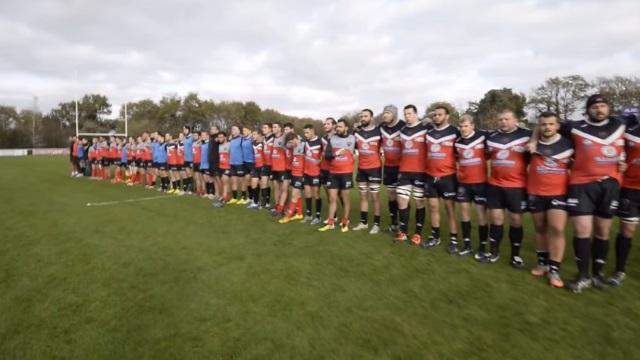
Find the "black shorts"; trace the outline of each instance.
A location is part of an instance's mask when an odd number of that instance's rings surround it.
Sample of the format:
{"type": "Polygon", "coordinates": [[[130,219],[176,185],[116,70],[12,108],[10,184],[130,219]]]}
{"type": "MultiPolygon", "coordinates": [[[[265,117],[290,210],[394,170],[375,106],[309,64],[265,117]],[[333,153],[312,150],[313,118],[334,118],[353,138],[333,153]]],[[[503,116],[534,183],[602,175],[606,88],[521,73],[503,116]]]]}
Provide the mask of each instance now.
{"type": "Polygon", "coordinates": [[[255,163],[249,163],[245,162],[243,165],[244,173],[246,175],[251,174],[253,170],[255,167],[255,163]]]}
{"type": "Polygon", "coordinates": [[[102,166],[109,166],[111,162],[110,159],[102,159],[101,162],[102,166]]]}
{"type": "Polygon", "coordinates": [[[284,178],[282,179],[287,180],[289,180],[289,182],[292,178],[292,174],[291,170],[286,170],[284,173],[284,178]]]}
{"type": "Polygon", "coordinates": [[[196,172],[200,172],[200,163],[193,163],[192,165],[192,169],[196,172]]]}
{"type": "Polygon", "coordinates": [[[529,195],[528,198],[527,203],[529,211],[533,213],[544,212],[554,209],[557,210],[566,210],[566,196],[564,195],[551,196],[529,195]]]}
{"type": "Polygon", "coordinates": [[[164,171],[168,170],[168,167],[166,163],[158,163],[158,169],[162,171],[164,171]]]}
{"type": "Polygon", "coordinates": [[[621,189],[619,202],[618,215],[622,221],[628,223],[637,224],[640,220],[640,190],[636,189],[624,188],[621,189]]]}
{"type": "Polygon", "coordinates": [[[329,179],[330,174],[329,170],[321,170],[320,173],[320,184],[322,185],[326,185],[329,179]]]}
{"type": "Polygon", "coordinates": [[[386,186],[390,188],[396,187],[398,185],[399,167],[384,167],[383,174],[383,184],[386,186]]]}
{"type": "Polygon", "coordinates": [[[617,180],[610,178],[585,184],[570,185],[567,197],[567,206],[570,216],[593,215],[603,218],[610,218],[617,213],[620,190],[620,185],[617,180]]]}
{"type": "Polygon", "coordinates": [[[292,176],[291,181],[291,185],[293,188],[302,190],[304,187],[304,177],[302,176],[292,176]]]}
{"type": "Polygon", "coordinates": [[[271,175],[271,166],[269,165],[263,165],[260,169],[260,176],[263,177],[270,177],[271,175]]]}
{"type": "Polygon", "coordinates": [[[142,162],[143,164],[142,160],[135,159],[137,160],[134,161],[134,165],[132,166],[141,167],[142,167],[142,162]]]}
{"type": "Polygon", "coordinates": [[[174,165],[169,165],[169,169],[173,171],[181,171],[183,170],[183,166],[180,164],[172,164],[174,165]]]}
{"type": "Polygon", "coordinates": [[[467,184],[459,183],[457,188],[456,201],[463,203],[474,203],[482,206],[486,205],[487,200],[486,191],[486,183],[467,184]]]}
{"type": "Polygon", "coordinates": [[[231,176],[238,177],[243,177],[245,174],[244,165],[231,165],[230,172],[231,176]]]}
{"type": "Polygon", "coordinates": [[[219,174],[220,172],[221,176],[225,176],[229,177],[234,176],[232,171],[230,167],[229,169],[219,169],[219,174]]]}
{"type": "Polygon", "coordinates": [[[191,161],[184,161],[184,166],[185,170],[187,168],[192,168],[193,170],[193,162],[191,161]]]}
{"type": "Polygon", "coordinates": [[[118,166],[125,168],[130,164],[127,163],[130,163],[126,160],[124,161],[120,161],[120,165],[118,166]]]}
{"type": "Polygon", "coordinates": [[[152,163],[152,168],[157,168],[155,169],[159,168],[159,163],[154,161],[152,163]]]}
{"type": "Polygon", "coordinates": [[[527,196],[525,188],[510,188],[500,187],[489,184],[487,186],[487,209],[506,209],[510,212],[519,214],[524,212],[528,209],[526,204],[527,196]]]}
{"type": "Polygon", "coordinates": [[[250,174],[251,178],[260,178],[262,175],[262,167],[253,167],[255,168],[251,169],[250,174]]]}
{"type": "Polygon", "coordinates": [[[364,182],[376,184],[380,184],[382,181],[382,168],[374,168],[372,169],[358,169],[356,180],[358,182],[364,182]]]}
{"type": "Polygon", "coordinates": [[[143,167],[146,169],[150,169],[152,168],[152,164],[153,164],[151,160],[145,160],[144,163],[143,167]]]}
{"type": "Polygon", "coordinates": [[[281,182],[284,180],[286,171],[271,171],[271,179],[274,181],[281,182]]]}
{"type": "Polygon", "coordinates": [[[400,172],[398,175],[398,186],[405,186],[410,185],[415,187],[419,187],[423,189],[424,187],[425,174],[418,172],[400,172]]]}
{"type": "Polygon", "coordinates": [[[224,171],[218,167],[210,167],[209,170],[209,175],[215,177],[221,177],[224,173],[224,171]]]}
{"type": "Polygon", "coordinates": [[[304,177],[304,185],[306,186],[315,187],[319,187],[321,183],[320,180],[320,176],[313,176],[305,174],[304,177]]]}
{"type": "Polygon", "coordinates": [[[427,174],[425,176],[425,197],[430,198],[437,198],[437,197],[445,199],[450,200],[455,198],[457,193],[457,178],[456,174],[453,174],[441,177],[434,177],[427,174]]]}
{"type": "Polygon", "coordinates": [[[194,170],[203,174],[204,175],[211,176],[212,174],[211,170],[209,168],[205,169],[201,169],[198,165],[197,170],[194,169],[194,170]]]}
{"type": "Polygon", "coordinates": [[[330,174],[326,186],[328,189],[332,189],[347,190],[353,188],[353,178],[351,172],[346,174],[330,174]]]}

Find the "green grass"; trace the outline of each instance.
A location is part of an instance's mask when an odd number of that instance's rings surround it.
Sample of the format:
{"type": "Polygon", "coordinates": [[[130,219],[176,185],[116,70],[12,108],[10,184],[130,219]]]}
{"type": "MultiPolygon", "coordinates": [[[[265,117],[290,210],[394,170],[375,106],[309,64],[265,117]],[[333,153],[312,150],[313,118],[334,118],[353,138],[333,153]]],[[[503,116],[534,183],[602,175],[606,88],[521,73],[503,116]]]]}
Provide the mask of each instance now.
{"type": "MultiPolygon", "coordinates": [[[[628,280],[622,288],[601,292],[593,290],[578,296],[552,287],[525,272],[512,270],[505,259],[495,265],[480,265],[470,259],[446,255],[444,247],[429,251],[391,243],[389,234],[373,236],[357,233],[320,233],[302,224],[280,225],[264,213],[237,207],[213,210],[207,201],[190,197],[178,197],[100,207],[86,207],[86,203],[156,196],[157,192],[68,177],[68,165],[64,158],[37,157],[33,158],[0,158],[0,353],[3,359],[74,358],[82,359],[247,358],[350,358],[487,359],[508,358],[531,359],[630,359],[640,357],[640,344],[635,342],[640,326],[639,252],[631,252],[628,280]]],[[[527,216],[525,260],[529,266],[534,263],[531,226],[527,216]]],[[[563,269],[565,277],[573,276],[574,265],[569,247],[563,269]]]]}

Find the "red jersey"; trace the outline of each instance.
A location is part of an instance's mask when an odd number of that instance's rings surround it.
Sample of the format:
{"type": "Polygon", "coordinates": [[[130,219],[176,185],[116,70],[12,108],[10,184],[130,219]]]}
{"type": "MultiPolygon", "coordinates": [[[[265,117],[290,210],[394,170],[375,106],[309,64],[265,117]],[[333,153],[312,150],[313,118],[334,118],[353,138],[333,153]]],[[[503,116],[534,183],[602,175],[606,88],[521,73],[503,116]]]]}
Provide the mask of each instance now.
{"type": "Polygon", "coordinates": [[[620,183],[622,179],[622,175],[619,170],[619,161],[623,160],[625,143],[624,139],[625,125],[620,119],[612,117],[599,123],[595,123],[588,120],[566,123],[561,124],[563,135],[570,136],[574,144],[575,158],[570,177],[570,184],[583,184],[597,181],[611,176],[620,183]]]}
{"type": "Polygon", "coordinates": [[[168,143],[167,146],[167,164],[172,165],[177,165],[178,163],[178,144],[176,143],[168,143]]]}
{"type": "Polygon", "coordinates": [[[334,136],[332,135],[326,135],[321,138],[322,148],[323,159],[321,160],[320,167],[321,171],[329,171],[330,165],[330,160],[326,159],[324,155],[326,153],[326,149],[328,145],[330,136],[334,136]]]}
{"type": "Polygon", "coordinates": [[[227,141],[226,143],[222,144],[219,145],[219,165],[220,169],[225,170],[231,169],[230,168],[230,143],[227,141]]]}
{"type": "Polygon", "coordinates": [[[383,154],[385,167],[398,167],[402,156],[401,151],[401,142],[400,131],[405,125],[405,121],[399,120],[396,124],[389,126],[383,123],[380,127],[381,139],[381,143],[383,154]]]}
{"type": "Polygon", "coordinates": [[[572,143],[568,139],[558,135],[557,139],[549,142],[538,141],[536,153],[531,156],[527,181],[527,193],[531,195],[544,196],[549,196],[566,195],[568,190],[570,165],[572,157],[574,152],[572,143]]]}
{"type": "Polygon", "coordinates": [[[382,167],[381,154],[381,135],[380,128],[376,126],[369,129],[360,129],[355,133],[356,147],[358,150],[358,169],[374,169],[382,167]]]}
{"type": "Polygon", "coordinates": [[[116,155],[115,159],[118,161],[120,161],[122,157],[122,145],[116,145],[116,155]]]}
{"type": "Polygon", "coordinates": [[[286,171],[286,151],[285,136],[283,135],[279,137],[274,137],[272,144],[271,161],[272,171],[286,171]]]}
{"type": "Polygon", "coordinates": [[[301,177],[304,175],[305,159],[305,142],[301,142],[292,149],[292,156],[291,175],[294,177],[301,177]]]}
{"type": "Polygon", "coordinates": [[[72,154],[75,158],[77,155],[77,151],[79,144],[79,143],[77,140],[73,142],[72,149],[72,154]]]}
{"type": "Polygon", "coordinates": [[[193,163],[196,164],[200,164],[201,162],[201,144],[199,141],[193,143],[192,152],[193,150],[193,163]]]}
{"type": "Polygon", "coordinates": [[[527,183],[526,180],[526,170],[528,159],[528,153],[526,150],[526,146],[530,139],[531,135],[531,130],[518,127],[509,132],[493,131],[487,136],[486,143],[491,162],[491,174],[489,178],[489,184],[506,188],[525,188],[527,183]]]}
{"type": "Polygon", "coordinates": [[[272,166],[272,152],[274,140],[274,135],[272,134],[267,135],[269,136],[264,137],[263,141],[263,145],[262,149],[263,153],[262,155],[264,164],[266,166],[272,166]]]}
{"type": "Polygon", "coordinates": [[[150,141],[147,141],[143,143],[143,145],[142,160],[149,161],[153,160],[152,159],[152,146],[150,141]]]}
{"type": "Polygon", "coordinates": [[[466,184],[475,184],[486,183],[487,179],[486,169],[487,170],[486,162],[485,141],[486,139],[484,131],[475,131],[467,137],[460,136],[456,141],[455,146],[457,153],[458,164],[457,177],[459,183],[466,184]]]}
{"type": "Polygon", "coordinates": [[[633,189],[640,190],[640,124],[635,123],[633,124],[628,124],[624,137],[626,141],[626,145],[625,149],[626,153],[626,160],[627,168],[624,174],[622,187],[633,189]]]}
{"type": "Polygon", "coordinates": [[[322,156],[322,149],[323,147],[321,138],[316,137],[312,139],[305,142],[305,156],[304,175],[311,176],[319,176],[321,168],[320,167],[322,156]]]}
{"type": "Polygon", "coordinates": [[[109,158],[109,146],[107,142],[105,141],[98,144],[98,160],[106,159],[109,158]]]}
{"type": "Polygon", "coordinates": [[[184,163],[184,145],[182,141],[179,141],[177,145],[177,162],[179,165],[183,165],[184,163]]]}
{"type": "Polygon", "coordinates": [[[134,160],[135,156],[135,145],[128,144],[127,147],[127,160],[129,161],[134,160]]]}
{"type": "Polygon", "coordinates": [[[285,154],[286,164],[285,168],[287,171],[291,171],[292,170],[293,156],[293,148],[288,146],[286,146],[285,149],[285,154]]]}
{"type": "Polygon", "coordinates": [[[253,146],[254,158],[255,166],[256,168],[260,168],[264,166],[265,165],[263,153],[264,142],[255,142],[254,140],[253,146]]]}
{"type": "Polygon", "coordinates": [[[355,161],[354,153],[356,140],[353,135],[340,136],[338,135],[333,135],[329,140],[327,147],[327,152],[331,152],[330,166],[329,170],[331,174],[349,174],[353,172],[355,161]],[[341,154],[337,154],[340,150],[341,154]]]}
{"type": "Polygon", "coordinates": [[[97,158],[97,154],[96,145],[91,145],[88,149],[88,159],[90,160],[94,160],[97,158]]]}
{"type": "Polygon", "coordinates": [[[459,135],[458,129],[451,125],[447,125],[440,129],[433,127],[427,131],[426,138],[426,145],[427,159],[425,167],[425,173],[430,176],[435,177],[445,177],[456,173],[456,159],[455,142],[459,135]]]}
{"type": "Polygon", "coordinates": [[[419,122],[413,126],[407,125],[400,131],[401,145],[401,158],[399,166],[399,171],[401,172],[424,173],[425,165],[426,151],[425,136],[430,127],[419,122]]]}

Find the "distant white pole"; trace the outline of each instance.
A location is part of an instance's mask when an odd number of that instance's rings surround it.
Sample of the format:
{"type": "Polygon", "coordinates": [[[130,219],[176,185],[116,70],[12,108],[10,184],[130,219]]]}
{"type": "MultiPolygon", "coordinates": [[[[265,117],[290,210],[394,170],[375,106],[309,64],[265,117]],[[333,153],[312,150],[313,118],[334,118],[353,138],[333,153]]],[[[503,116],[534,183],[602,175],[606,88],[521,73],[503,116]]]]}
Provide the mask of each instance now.
{"type": "MultiPolygon", "coordinates": [[[[79,126],[78,121],[79,123],[78,105],[77,92],[75,95],[75,121],[76,135],[76,139],[79,135],[79,126]]],[[[78,75],[77,70],[76,72],[75,70],[75,75],[76,85],[77,87],[78,75]]]]}
{"type": "Polygon", "coordinates": [[[76,137],[78,137],[79,133],[79,127],[78,120],[79,122],[78,105],[78,101],[76,97],[75,102],[75,121],[76,133],[76,137]]]}
{"type": "Polygon", "coordinates": [[[128,137],[128,119],[127,108],[127,104],[125,101],[124,107],[124,111],[125,129],[125,138],[128,137]]]}

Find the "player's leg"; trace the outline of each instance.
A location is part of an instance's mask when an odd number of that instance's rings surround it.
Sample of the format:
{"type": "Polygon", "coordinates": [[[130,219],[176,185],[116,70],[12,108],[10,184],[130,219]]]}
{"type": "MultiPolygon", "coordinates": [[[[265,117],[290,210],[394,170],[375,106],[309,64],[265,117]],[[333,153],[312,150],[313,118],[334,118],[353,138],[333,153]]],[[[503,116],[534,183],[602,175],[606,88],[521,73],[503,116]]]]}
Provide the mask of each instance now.
{"type": "Polygon", "coordinates": [[[565,209],[552,209],[547,212],[547,232],[549,255],[549,281],[552,286],[559,288],[563,287],[564,284],[560,276],[560,268],[564,255],[566,244],[565,235],[565,231],[568,215],[565,209]]]}
{"type": "MultiPolygon", "coordinates": [[[[350,190],[352,186],[348,184],[344,181],[340,189],[340,196],[342,200],[343,208],[343,213],[341,223],[341,232],[347,232],[349,229],[349,225],[350,219],[349,221],[350,209],[350,190]]],[[[346,180],[350,183],[351,180],[346,180]]]]}
{"type": "Polygon", "coordinates": [[[397,202],[398,208],[398,231],[394,239],[397,242],[403,242],[407,240],[408,227],[410,210],[409,208],[410,200],[412,193],[412,186],[410,182],[406,182],[401,175],[401,179],[396,189],[397,202]]]}
{"type": "Polygon", "coordinates": [[[509,209],[509,237],[511,245],[511,258],[510,265],[516,269],[520,269],[524,267],[524,260],[520,257],[520,253],[524,236],[523,231],[523,214],[521,213],[514,212],[513,209],[509,209]]]}
{"type": "Polygon", "coordinates": [[[305,204],[305,216],[301,223],[310,223],[313,219],[313,205],[312,188],[310,178],[312,178],[305,174],[304,178],[304,182],[303,193],[305,204]]]}
{"type": "Polygon", "coordinates": [[[315,203],[315,217],[311,220],[311,224],[313,225],[321,223],[322,202],[319,179],[317,179],[317,183],[313,185],[312,184],[311,191],[312,199],[314,199],[315,203]]]}
{"type": "Polygon", "coordinates": [[[369,194],[369,183],[366,181],[362,181],[361,177],[363,172],[361,169],[358,173],[358,184],[359,199],[360,213],[360,219],[358,225],[353,227],[353,231],[368,230],[368,214],[369,204],[368,200],[369,194]]]}
{"type": "MultiPolygon", "coordinates": [[[[540,277],[546,275],[549,269],[549,264],[548,264],[550,253],[549,243],[550,239],[548,237],[552,231],[547,226],[547,213],[544,208],[538,208],[530,205],[532,219],[534,227],[534,242],[536,250],[537,260],[537,265],[529,271],[533,276],[540,277]]],[[[530,201],[535,201],[535,200],[530,197],[530,201]]]]}
{"type": "Polygon", "coordinates": [[[369,186],[369,192],[373,201],[374,217],[373,225],[368,233],[373,234],[377,234],[380,232],[381,212],[380,184],[380,176],[376,179],[370,179],[369,186]]]}
{"type": "Polygon", "coordinates": [[[331,178],[327,180],[325,188],[327,189],[329,205],[328,207],[327,222],[323,227],[319,228],[319,231],[326,231],[335,229],[335,220],[337,208],[338,195],[339,189],[338,191],[337,183],[331,178]]]}

